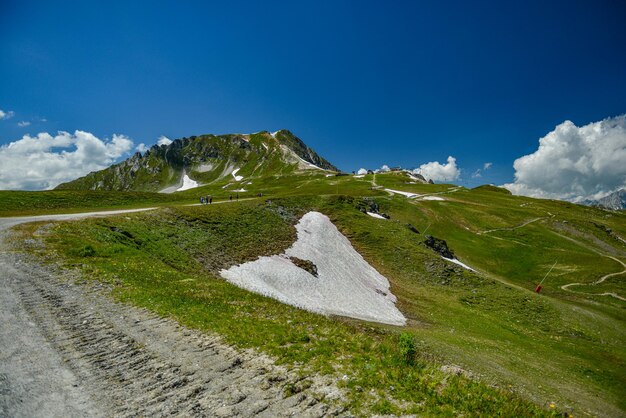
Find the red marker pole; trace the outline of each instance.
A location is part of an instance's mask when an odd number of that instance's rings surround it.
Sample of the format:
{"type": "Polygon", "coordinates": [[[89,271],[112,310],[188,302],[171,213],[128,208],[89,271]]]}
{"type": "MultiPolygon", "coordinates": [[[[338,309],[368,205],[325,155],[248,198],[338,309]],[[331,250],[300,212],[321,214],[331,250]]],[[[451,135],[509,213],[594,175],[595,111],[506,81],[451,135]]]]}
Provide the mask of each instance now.
{"type": "Polygon", "coordinates": [[[548,272],[546,274],[540,283],[536,286],[535,291],[535,292],[539,294],[543,287],[542,288],[542,284],[554,267],[555,267],[557,263],[555,260],[555,262],[548,272]]]}

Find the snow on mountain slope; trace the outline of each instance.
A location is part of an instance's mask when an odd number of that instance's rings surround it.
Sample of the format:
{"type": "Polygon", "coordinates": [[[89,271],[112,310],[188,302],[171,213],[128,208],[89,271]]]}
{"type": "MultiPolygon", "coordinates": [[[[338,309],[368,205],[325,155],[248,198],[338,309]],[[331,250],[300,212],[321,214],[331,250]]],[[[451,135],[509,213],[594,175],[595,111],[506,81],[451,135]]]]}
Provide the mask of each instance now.
{"type": "Polygon", "coordinates": [[[404,325],[407,320],[395,306],[396,298],[391,292],[388,280],[367,263],[353,247],[348,239],[342,235],[328,217],[318,212],[309,212],[302,217],[296,227],[298,239],[284,254],[267,257],[261,257],[255,261],[232,267],[219,273],[227,280],[240,287],[278,300],[287,304],[317,313],[339,315],[365,320],[395,325],[404,325]],[[292,258],[307,260],[316,266],[317,276],[295,264],[292,258]]]}

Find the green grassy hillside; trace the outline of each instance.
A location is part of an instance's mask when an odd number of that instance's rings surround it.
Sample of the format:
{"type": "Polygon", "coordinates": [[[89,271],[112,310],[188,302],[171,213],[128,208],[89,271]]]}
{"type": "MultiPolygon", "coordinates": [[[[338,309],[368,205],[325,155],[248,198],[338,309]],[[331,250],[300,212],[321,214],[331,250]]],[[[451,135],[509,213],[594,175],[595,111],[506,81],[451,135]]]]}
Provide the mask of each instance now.
{"type": "MultiPolygon", "coordinates": [[[[31,250],[58,253],[63,266],[85,270],[88,277],[112,283],[115,297],[175,318],[186,325],[223,335],[226,340],[241,347],[255,347],[290,365],[303,365],[310,371],[334,374],[349,393],[347,406],[362,413],[415,413],[428,415],[525,416],[560,414],[622,416],[626,413],[625,282],[626,260],[626,214],[552,201],[513,196],[486,186],[471,190],[452,185],[414,184],[404,173],[333,177],[316,171],[295,175],[257,177],[240,196],[254,199],[221,205],[165,208],[153,212],[57,224],[42,237],[47,247],[31,250]],[[263,255],[280,253],[294,241],[297,218],[311,209],[325,212],[368,262],[389,279],[400,309],[409,320],[404,328],[312,314],[239,289],[219,278],[219,270],[263,255]],[[426,234],[445,240],[459,260],[475,269],[474,273],[444,259],[425,245],[426,234]],[[391,219],[375,219],[361,212],[374,204],[391,219]],[[556,261],[540,295],[533,290],[556,261]],[[384,189],[415,193],[414,199],[384,189]]],[[[217,183],[172,195],[177,199],[190,200],[200,194],[213,194],[218,201],[227,198],[233,188],[217,183]]],[[[22,227],[24,234],[36,231],[33,225],[22,227]]]]}
{"type": "Polygon", "coordinates": [[[191,197],[173,194],[172,195],[142,192],[120,192],[54,190],[52,191],[0,191],[0,217],[7,216],[20,216],[59,213],[69,213],[87,211],[158,206],[177,204],[192,203],[191,197]]]}

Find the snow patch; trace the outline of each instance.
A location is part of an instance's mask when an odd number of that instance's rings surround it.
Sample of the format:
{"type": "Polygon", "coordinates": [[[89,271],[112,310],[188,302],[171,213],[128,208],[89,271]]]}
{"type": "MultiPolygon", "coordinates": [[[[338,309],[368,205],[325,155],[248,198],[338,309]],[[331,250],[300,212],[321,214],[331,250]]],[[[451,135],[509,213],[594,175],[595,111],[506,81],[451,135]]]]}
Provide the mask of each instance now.
{"type": "Polygon", "coordinates": [[[456,259],[452,259],[444,257],[441,257],[444,259],[451,262],[461,266],[464,268],[474,272],[476,272],[477,271],[456,259]]]}
{"type": "Polygon", "coordinates": [[[382,216],[379,214],[378,214],[371,212],[366,212],[369,216],[380,219],[386,219],[386,218],[382,216]]]}
{"type": "Polygon", "coordinates": [[[408,198],[415,198],[419,196],[419,195],[413,193],[401,191],[390,189],[385,189],[385,191],[406,196],[408,198]]]}
{"type": "Polygon", "coordinates": [[[237,172],[241,169],[239,168],[236,169],[231,172],[233,173],[231,173],[235,180],[236,181],[241,181],[243,178],[243,176],[239,176],[238,177],[237,172]]]}
{"type": "Polygon", "coordinates": [[[284,254],[264,257],[220,272],[221,276],[228,281],[240,287],[316,313],[346,316],[364,320],[396,325],[404,325],[407,320],[395,306],[396,298],[390,291],[388,280],[367,263],[353,247],[348,239],[340,233],[328,217],[318,212],[309,212],[302,217],[296,226],[298,239],[284,254]],[[318,273],[317,277],[293,264],[289,257],[295,257],[310,261],[316,265],[318,273]]]}
{"type": "Polygon", "coordinates": [[[332,177],[335,175],[333,174],[326,174],[325,177],[332,177]]]}
{"type": "Polygon", "coordinates": [[[365,176],[363,175],[355,175],[352,177],[357,178],[362,178],[365,176]]]}
{"type": "Polygon", "coordinates": [[[181,187],[180,187],[175,191],[182,191],[198,187],[200,185],[197,181],[190,179],[188,175],[186,173],[183,178],[183,183],[181,187]]]}
{"type": "Polygon", "coordinates": [[[445,199],[437,196],[424,196],[419,200],[441,201],[445,201],[445,199]]]}
{"type": "Polygon", "coordinates": [[[271,132],[270,135],[274,138],[276,138],[276,134],[277,135],[279,131],[274,131],[276,132],[271,132]]]}
{"type": "Polygon", "coordinates": [[[324,169],[318,166],[307,161],[296,155],[301,161],[303,163],[309,167],[312,168],[320,170],[325,171],[324,169]]]}
{"type": "Polygon", "coordinates": [[[240,189],[234,190],[231,192],[236,192],[241,193],[246,192],[248,191],[242,188],[240,189]]]}

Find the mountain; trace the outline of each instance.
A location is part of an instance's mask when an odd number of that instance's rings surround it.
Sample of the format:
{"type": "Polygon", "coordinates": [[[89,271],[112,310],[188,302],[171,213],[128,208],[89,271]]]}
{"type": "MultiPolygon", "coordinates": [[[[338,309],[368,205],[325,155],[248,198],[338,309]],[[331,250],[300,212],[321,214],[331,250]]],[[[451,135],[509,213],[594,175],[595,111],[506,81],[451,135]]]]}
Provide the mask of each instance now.
{"type": "Polygon", "coordinates": [[[626,189],[621,189],[608,195],[592,203],[593,206],[597,206],[608,209],[615,210],[622,210],[626,209],[626,189]]]}
{"type": "Polygon", "coordinates": [[[322,170],[339,171],[336,167],[320,156],[300,139],[288,130],[281,130],[273,133],[264,131],[253,134],[204,135],[178,139],[167,145],[155,145],[143,154],[137,153],[120,163],[69,182],[61,184],[55,189],[92,190],[145,191],[174,192],[187,183],[206,184],[231,179],[261,177],[271,175],[283,175],[311,170],[322,170]]]}
{"type": "Polygon", "coordinates": [[[599,207],[600,208],[612,210],[622,210],[626,209],[626,189],[620,189],[600,199],[596,200],[587,199],[577,203],[587,206],[599,207]]]}

